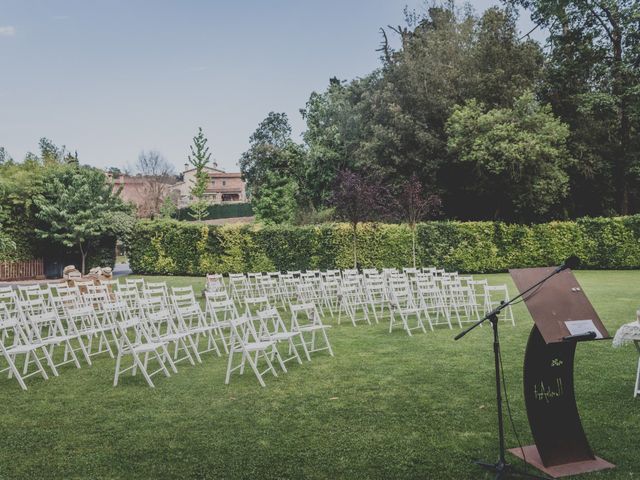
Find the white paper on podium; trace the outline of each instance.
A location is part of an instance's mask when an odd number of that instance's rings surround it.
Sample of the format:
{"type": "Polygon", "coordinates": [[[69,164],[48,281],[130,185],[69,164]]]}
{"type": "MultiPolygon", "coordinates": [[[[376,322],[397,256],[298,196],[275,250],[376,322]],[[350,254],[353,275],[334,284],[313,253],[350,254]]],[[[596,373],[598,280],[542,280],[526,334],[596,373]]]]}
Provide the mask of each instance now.
{"type": "Polygon", "coordinates": [[[599,330],[598,330],[593,321],[589,319],[590,320],[580,320],[566,321],[564,322],[568,329],[571,335],[581,335],[586,334],[592,332],[596,332],[596,338],[600,339],[604,337],[599,330]]]}

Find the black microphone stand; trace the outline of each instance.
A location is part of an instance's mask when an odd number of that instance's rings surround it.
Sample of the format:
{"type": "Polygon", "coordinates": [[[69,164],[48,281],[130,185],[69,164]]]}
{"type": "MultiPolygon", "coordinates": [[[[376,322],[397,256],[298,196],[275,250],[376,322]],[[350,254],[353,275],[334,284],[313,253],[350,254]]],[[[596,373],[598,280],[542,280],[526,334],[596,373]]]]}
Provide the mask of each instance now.
{"type": "Polygon", "coordinates": [[[480,466],[496,473],[495,479],[498,480],[505,478],[509,475],[516,475],[521,477],[548,480],[547,477],[538,476],[518,471],[511,464],[507,463],[505,455],[505,438],[503,417],[502,396],[501,376],[500,371],[500,344],[498,328],[498,316],[502,310],[527,294],[540,286],[554,276],[569,267],[565,264],[557,268],[544,278],[528,288],[523,292],[506,302],[502,301],[499,306],[453,338],[459,340],[471,331],[486,321],[491,321],[493,332],[493,343],[495,370],[495,379],[498,422],[499,446],[499,460],[495,463],[491,463],[479,461],[473,462],[480,466]]]}

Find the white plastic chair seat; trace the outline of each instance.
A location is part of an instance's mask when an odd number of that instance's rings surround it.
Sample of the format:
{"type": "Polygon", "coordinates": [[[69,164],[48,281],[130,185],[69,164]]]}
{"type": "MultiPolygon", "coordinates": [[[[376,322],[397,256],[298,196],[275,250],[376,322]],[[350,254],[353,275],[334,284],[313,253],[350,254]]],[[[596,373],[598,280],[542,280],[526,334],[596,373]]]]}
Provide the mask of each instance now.
{"type": "Polygon", "coordinates": [[[144,353],[154,351],[162,347],[167,344],[164,342],[150,342],[152,343],[147,343],[135,345],[130,349],[126,349],[124,353],[144,353]]]}
{"type": "Polygon", "coordinates": [[[163,335],[162,336],[162,340],[165,342],[173,342],[187,337],[191,334],[187,332],[183,332],[179,333],[174,333],[163,335]]]}
{"type": "Polygon", "coordinates": [[[274,341],[260,341],[256,342],[244,343],[244,349],[245,351],[249,351],[264,350],[274,345],[274,341]]]}
{"type": "Polygon", "coordinates": [[[106,327],[96,327],[79,329],[78,334],[82,336],[89,336],[98,335],[98,334],[113,330],[115,328],[113,327],[108,327],[104,326],[106,327]]]}
{"type": "Polygon", "coordinates": [[[281,341],[288,340],[297,336],[299,332],[277,332],[279,333],[274,333],[267,336],[263,336],[262,339],[270,339],[276,341],[281,341]]]}
{"type": "Polygon", "coordinates": [[[298,331],[304,332],[308,332],[320,330],[327,329],[331,328],[331,325],[303,325],[298,327],[298,331]]]}
{"type": "Polygon", "coordinates": [[[396,308],[406,314],[417,314],[418,312],[422,312],[422,309],[415,307],[410,307],[408,308],[404,307],[396,308]]]}
{"type": "Polygon", "coordinates": [[[69,335],[60,335],[58,336],[48,337],[41,340],[39,343],[46,345],[56,344],[72,340],[76,338],[75,336],[69,335]]]}
{"type": "Polygon", "coordinates": [[[26,353],[31,352],[43,346],[41,343],[33,343],[35,344],[21,345],[14,346],[6,349],[7,354],[11,355],[16,354],[22,354],[26,353]]]}

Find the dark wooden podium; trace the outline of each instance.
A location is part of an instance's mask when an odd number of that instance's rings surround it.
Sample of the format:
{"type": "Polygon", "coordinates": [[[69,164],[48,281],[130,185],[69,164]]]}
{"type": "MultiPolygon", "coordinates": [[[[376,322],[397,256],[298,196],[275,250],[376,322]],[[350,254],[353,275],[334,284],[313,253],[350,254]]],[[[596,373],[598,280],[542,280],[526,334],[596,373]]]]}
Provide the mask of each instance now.
{"type": "MultiPolygon", "coordinates": [[[[614,465],[594,455],[584,432],[576,404],[573,376],[575,350],[578,339],[585,341],[587,337],[581,334],[592,332],[600,339],[610,338],[609,334],[571,271],[564,270],[525,297],[525,303],[535,323],[530,334],[526,349],[524,364],[524,395],[529,423],[535,444],[508,451],[554,478],[600,470],[614,467],[614,465]],[[573,335],[574,339],[565,339],[573,335]]],[[[510,269],[511,275],[518,289],[522,291],[551,273],[555,268],[510,269]]]]}

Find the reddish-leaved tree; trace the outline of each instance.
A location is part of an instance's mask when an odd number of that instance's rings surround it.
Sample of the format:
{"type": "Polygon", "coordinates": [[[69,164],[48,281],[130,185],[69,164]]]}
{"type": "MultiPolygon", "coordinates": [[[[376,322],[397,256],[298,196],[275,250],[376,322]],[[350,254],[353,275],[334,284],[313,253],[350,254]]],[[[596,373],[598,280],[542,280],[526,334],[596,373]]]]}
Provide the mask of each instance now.
{"type": "Polygon", "coordinates": [[[388,192],[379,179],[367,177],[347,169],[340,171],[337,175],[332,197],[332,203],[337,217],[350,223],[352,228],[354,268],[357,268],[358,261],[357,256],[357,224],[366,221],[377,220],[383,215],[385,202],[388,198],[388,192]]]}
{"type": "Polygon", "coordinates": [[[416,226],[418,222],[425,219],[434,217],[441,213],[442,202],[440,197],[435,194],[428,194],[424,192],[422,184],[417,176],[414,172],[401,186],[398,196],[392,204],[393,211],[392,215],[400,221],[408,224],[412,233],[412,249],[413,267],[416,268],[416,226]]]}

